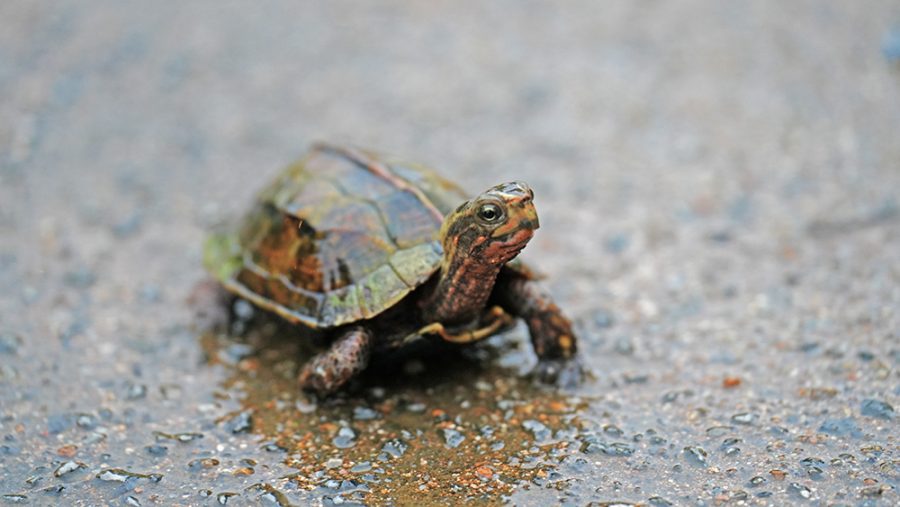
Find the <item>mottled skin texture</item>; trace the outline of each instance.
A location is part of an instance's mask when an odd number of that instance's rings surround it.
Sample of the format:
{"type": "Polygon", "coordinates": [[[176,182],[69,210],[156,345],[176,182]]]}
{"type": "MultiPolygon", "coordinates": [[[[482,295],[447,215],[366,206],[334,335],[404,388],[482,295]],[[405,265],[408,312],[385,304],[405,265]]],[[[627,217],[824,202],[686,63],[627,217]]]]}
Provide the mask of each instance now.
{"type": "Polygon", "coordinates": [[[260,194],[257,207],[245,218],[237,233],[214,235],[208,243],[205,258],[208,268],[230,291],[293,322],[324,330],[332,345],[305,365],[298,379],[302,388],[324,395],[331,394],[365,369],[372,353],[397,347],[423,336],[433,336],[456,344],[479,340],[510,325],[513,317],[522,317],[528,325],[534,349],[540,361],[537,371],[542,379],[570,383],[579,380],[581,371],[576,360],[576,340],[570,323],[546,293],[541,290],[526,267],[511,262],[526,245],[539,225],[531,189],[521,181],[498,185],[469,200],[458,187],[422,167],[393,163],[359,150],[324,145],[315,147],[304,160],[290,167],[260,194]]]}
{"type": "Polygon", "coordinates": [[[299,376],[299,383],[305,389],[324,394],[331,392],[365,369],[368,364],[373,346],[373,336],[370,330],[362,326],[353,326],[342,333],[331,345],[328,349],[312,358],[303,368],[299,376]]]}

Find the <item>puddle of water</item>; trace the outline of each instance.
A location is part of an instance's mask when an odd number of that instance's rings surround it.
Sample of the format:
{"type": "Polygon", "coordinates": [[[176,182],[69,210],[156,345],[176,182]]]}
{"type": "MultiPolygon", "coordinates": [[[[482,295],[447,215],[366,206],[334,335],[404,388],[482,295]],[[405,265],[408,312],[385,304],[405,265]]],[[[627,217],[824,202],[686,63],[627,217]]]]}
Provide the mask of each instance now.
{"type": "Polygon", "coordinates": [[[496,500],[525,483],[547,479],[554,467],[553,456],[571,453],[581,443],[573,439],[581,423],[577,413],[587,404],[583,399],[534,384],[517,369],[495,365],[502,349],[522,361],[528,357],[515,351],[522,337],[515,333],[495,338],[488,343],[447,355],[398,354],[382,358],[347,391],[325,400],[317,400],[296,390],[296,366],[306,357],[303,345],[282,327],[258,327],[248,341],[238,342],[228,336],[206,333],[201,343],[212,364],[224,364],[229,374],[222,388],[240,400],[240,407],[222,418],[224,425],[260,436],[263,448],[283,454],[284,463],[295,471],[283,477],[289,486],[311,492],[327,503],[347,501],[410,504],[426,495],[436,501],[455,503],[473,499],[496,500]]]}

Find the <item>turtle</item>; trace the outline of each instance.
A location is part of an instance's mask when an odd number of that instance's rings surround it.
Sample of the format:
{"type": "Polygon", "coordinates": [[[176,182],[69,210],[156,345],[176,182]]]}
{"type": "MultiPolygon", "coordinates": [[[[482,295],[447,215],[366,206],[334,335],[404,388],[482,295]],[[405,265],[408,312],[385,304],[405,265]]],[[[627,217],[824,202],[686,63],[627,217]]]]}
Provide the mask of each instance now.
{"type": "Polygon", "coordinates": [[[539,227],[532,189],[526,183],[515,181],[495,185],[473,198],[456,185],[424,166],[398,160],[355,147],[318,143],[263,188],[249,212],[232,229],[213,233],[204,247],[204,264],[213,277],[229,292],[291,322],[324,332],[328,347],[310,359],[299,371],[300,388],[325,396],[335,392],[364,370],[373,354],[397,348],[423,338],[459,344],[473,343],[514,325],[518,317],[527,323],[541,378],[580,380],[582,368],[577,358],[577,340],[570,321],[541,286],[536,272],[516,258],[539,227]]]}

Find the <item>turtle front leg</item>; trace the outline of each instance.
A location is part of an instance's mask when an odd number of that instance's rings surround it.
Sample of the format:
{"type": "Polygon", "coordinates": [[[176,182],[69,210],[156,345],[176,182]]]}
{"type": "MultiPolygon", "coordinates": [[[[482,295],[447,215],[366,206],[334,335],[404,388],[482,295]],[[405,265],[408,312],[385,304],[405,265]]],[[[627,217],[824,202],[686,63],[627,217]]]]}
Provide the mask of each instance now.
{"type": "Polygon", "coordinates": [[[302,389],[313,391],[320,395],[326,395],[334,392],[367,367],[371,353],[373,338],[372,332],[360,325],[347,330],[332,343],[329,349],[313,357],[304,367],[299,376],[299,383],[302,389]]]}
{"type": "Polygon", "coordinates": [[[508,312],[523,319],[529,328],[530,338],[539,362],[535,372],[541,380],[565,386],[571,386],[580,383],[585,373],[577,357],[577,348],[576,339],[570,322],[551,298],[536,282],[519,276],[501,276],[497,289],[497,300],[508,312]]]}

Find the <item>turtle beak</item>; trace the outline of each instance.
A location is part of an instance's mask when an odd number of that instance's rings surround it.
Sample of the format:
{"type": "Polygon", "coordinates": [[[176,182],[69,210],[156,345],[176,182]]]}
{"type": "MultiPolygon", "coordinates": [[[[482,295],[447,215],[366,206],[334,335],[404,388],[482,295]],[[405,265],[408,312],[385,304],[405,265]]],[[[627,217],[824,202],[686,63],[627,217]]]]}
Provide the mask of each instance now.
{"type": "Polygon", "coordinates": [[[535,209],[533,205],[529,202],[527,206],[525,206],[522,212],[522,217],[520,221],[520,228],[529,228],[535,230],[540,227],[539,220],[535,209]]]}

